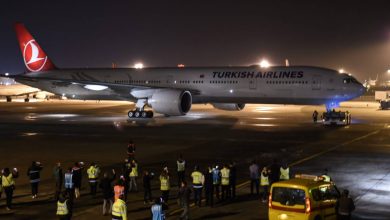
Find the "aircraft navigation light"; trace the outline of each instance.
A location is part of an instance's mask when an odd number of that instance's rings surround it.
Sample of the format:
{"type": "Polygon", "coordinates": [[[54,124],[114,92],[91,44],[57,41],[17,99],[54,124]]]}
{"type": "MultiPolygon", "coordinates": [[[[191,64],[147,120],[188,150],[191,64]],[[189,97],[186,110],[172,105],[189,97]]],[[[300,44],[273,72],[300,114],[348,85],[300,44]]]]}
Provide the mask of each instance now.
{"type": "Polygon", "coordinates": [[[5,73],[5,76],[9,76],[9,73],[5,73]]]}
{"type": "Polygon", "coordinates": [[[342,67],[340,70],[339,68],[339,73],[345,73],[345,71],[342,67]]]}
{"type": "Polygon", "coordinates": [[[135,69],[142,69],[144,67],[142,63],[136,63],[134,66],[135,69]]]}
{"type": "Polygon", "coordinates": [[[271,64],[267,61],[269,60],[263,59],[259,64],[261,68],[268,68],[270,65],[271,64]]]}

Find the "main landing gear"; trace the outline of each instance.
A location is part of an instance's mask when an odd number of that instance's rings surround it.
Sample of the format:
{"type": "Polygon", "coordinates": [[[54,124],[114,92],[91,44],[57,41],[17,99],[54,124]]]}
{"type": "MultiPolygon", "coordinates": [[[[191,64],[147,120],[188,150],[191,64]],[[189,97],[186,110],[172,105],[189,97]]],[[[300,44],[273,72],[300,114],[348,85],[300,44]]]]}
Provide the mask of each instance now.
{"type": "Polygon", "coordinates": [[[138,99],[136,105],[136,110],[132,110],[128,112],[128,117],[131,118],[152,118],[153,116],[153,111],[145,111],[144,108],[147,102],[147,100],[145,99],[138,99]]]}

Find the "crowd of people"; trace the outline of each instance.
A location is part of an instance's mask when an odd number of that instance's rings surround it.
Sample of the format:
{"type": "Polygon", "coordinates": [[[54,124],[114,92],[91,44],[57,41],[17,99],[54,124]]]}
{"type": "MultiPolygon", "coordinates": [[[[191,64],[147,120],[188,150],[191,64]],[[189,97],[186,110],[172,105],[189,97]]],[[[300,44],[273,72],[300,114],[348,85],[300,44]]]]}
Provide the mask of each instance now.
{"type": "MultiPolygon", "coordinates": [[[[177,181],[177,195],[171,194],[172,182],[173,176],[166,165],[162,166],[161,174],[157,177],[151,170],[143,169],[142,176],[142,184],[144,205],[151,205],[151,214],[153,220],[165,219],[169,200],[173,198],[177,199],[177,203],[182,209],[179,219],[189,219],[189,207],[192,202],[199,207],[203,205],[212,207],[216,204],[236,199],[237,170],[235,162],[207,166],[202,169],[199,165],[195,165],[190,170],[186,161],[181,154],[177,160],[175,173],[177,181]],[[152,196],[152,183],[154,179],[159,184],[160,194],[152,196]]],[[[96,197],[99,188],[102,195],[102,215],[111,215],[112,219],[127,219],[127,202],[129,192],[139,192],[139,174],[140,168],[135,156],[136,149],[134,143],[130,139],[127,149],[127,155],[119,176],[114,169],[103,172],[96,162],[91,162],[85,172],[85,164],[81,162],[76,162],[64,172],[59,161],[53,169],[53,175],[55,182],[54,198],[57,203],[57,209],[56,214],[59,219],[71,219],[75,202],[81,195],[80,192],[84,173],[88,178],[90,196],[96,197]]],[[[268,166],[260,167],[254,160],[249,166],[250,194],[258,196],[263,202],[267,202],[269,187],[274,182],[290,179],[290,169],[286,163],[279,164],[275,159],[272,164],[268,166]]],[[[1,175],[0,194],[4,191],[6,195],[6,209],[11,211],[13,193],[15,186],[15,180],[19,175],[18,169],[4,168],[1,175]]],[[[34,161],[28,169],[27,174],[30,180],[32,198],[37,199],[40,179],[40,173],[43,168],[42,162],[34,161]]],[[[331,181],[326,169],[323,175],[324,181],[331,181]]]]}

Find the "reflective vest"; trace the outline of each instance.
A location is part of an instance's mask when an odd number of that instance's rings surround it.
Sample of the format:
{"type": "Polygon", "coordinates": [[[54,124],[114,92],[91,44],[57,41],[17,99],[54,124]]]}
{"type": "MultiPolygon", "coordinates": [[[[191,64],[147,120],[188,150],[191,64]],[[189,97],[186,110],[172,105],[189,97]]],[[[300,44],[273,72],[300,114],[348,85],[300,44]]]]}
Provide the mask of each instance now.
{"type": "Polygon", "coordinates": [[[114,203],[112,207],[112,216],[120,218],[123,220],[127,220],[127,209],[126,204],[123,200],[119,199],[117,199],[114,203]]]}
{"type": "Polygon", "coordinates": [[[57,213],[55,214],[60,215],[68,215],[69,213],[69,211],[67,205],[67,200],[65,200],[62,204],[59,200],[57,203],[57,213]]]}
{"type": "Polygon", "coordinates": [[[198,171],[194,171],[191,175],[191,176],[193,180],[192,184],[193,182],[193,185],[197,186],[195,185],[199,186],[203,185],[203,175],[202,173],[198,171]]]}
{"type": "Polygon", "coordinates": [[[212,172],[213,184],[214,185],[219,185],[221,180],[220,174],[220,170],[216,168],[213,168],[212,172]]]}
{"type": "Polygon", "coordinates": [[[168,176],[164,176],[160,175],[160,190],[162,191],[166,191],[170,189],[170,185],[169,178],[168,176]]]}
{"type": "Polygon", "coordinates": [[[154,204],[154,206],[153,204],[151,208],[152,216],[152,220],[161,220],[165,219],[165,214],[162,208],[162,205],[160,204],[154,204]]]}
{"type": "Polygon", "coordinates": [[[288,180],[289,178],[289,167],[288,167],[285,169],[284,170],[281,166],[280,171],[280,180],[288,180]]]}
{"type": "Polygon", "coordinates": [[[330,176],[323,174],[325,175],[320,176],[322,177],[324,182],[331,182],[331,180],[330,176]]]}
{"type": "Polygon", "coordinates": [[[100,171],[98,170],[100,169],[94,166],[91,166],[87,171],[88,177],[90,180],[90,182],[96,182],[96,180],[98,177],[100,171]]]}
{"type": "Polygon", "coordinates": [[[121,195],[124,195],[124,186],[119,185],[115,185],[114,188],[114,192],[115,196],[114,194],[115,201],[118,200],[121,195]]]}
{"type": "Polygon", "coordinates": [[[133,166],[129,175],[131,177],[138,177],[138,164],[135,164],[135,166],[133,166]]]}
{"type": "Polygon", "coordinates": [[[268,176],[264,176],[262,172],[261,174],[260,179],[260,185],[263,186],[268,186],[269,184],[269,177],[268,176]]]}
{"type": "Polygon", "coordinates": [[[70,189],[74,187],[73,178],[73,174],[71,173],[65,173],[64,184],[66,189],[70,189]]]}
{"type": "Polygon", "coordinates": [[[221,184],[224,186],[229,185],[230,169],[226,168],[223,168],[221,171],[222,181],[221,179],[221,184]]]}
{"type": "Polygon", "coordinates": [[[177,170],[178,172],[182,172],[185,171],[185,161],[179,162],[181,161],[177,161],[177,170]]]}
{"type": "Polygon", "coordinates": [[[2,186],[5,187],[9,187],[14,185],[15,184],[14,179],[12,173],[11,173],[7,176],[3,175],[2,178],[2,186]]]}

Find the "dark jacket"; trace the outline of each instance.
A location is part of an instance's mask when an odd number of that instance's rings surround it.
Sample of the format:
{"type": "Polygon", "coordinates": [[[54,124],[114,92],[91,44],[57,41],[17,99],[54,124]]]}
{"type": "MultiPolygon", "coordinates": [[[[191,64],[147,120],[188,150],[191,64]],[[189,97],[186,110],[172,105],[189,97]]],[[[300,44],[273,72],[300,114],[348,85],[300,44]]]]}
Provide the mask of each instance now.
{"type": "Polygon", "coordinates": [[[185,205],[189,205],[190,201],[191,192],[192,192],[190,187],[188,186],[184,186],[186,187],[180,187],[178,194],[178,198],[181,206],[185,205]]]}
{"type": "Polygon", "coordinates": [[[150,189],[151,187],[151,180],[153,179],[153,175],[149,174],[147,175],[143,175],[143,185],[144,189],[150,189]]]}
{"type": "Polygon", "coordinates": [[[42,167],[37,165],[33,165],[28,169],[27,174],[29,176],[30,182],[39,182],[40,178],[40,172],[42,169],[42,167]]]}
{"type": "Polygon", "coordinates": [[[209,190],[213,189],[213,175],[212,173],[207,171],[205,174],[205,180],[204,184],[205,190],[209,190]]]}
{"type": "Polygon", "coordinates": [[[111,199],[114,195],[112,182],[115,180],[116,176],[116,174],[115,173],[112,177],[112,178],[107,177],[102,179],[100,182],[99,186],[102,190],[103,195],[104,199],[111,199]]]}
{"type": "Polygon", "coordinates": [[[348,215],[348,217],[355,208],[354,201],[349,197],[342,196],[339,200],[337,206],[337,210],[339,215],[348,215]]]}
{"type": "Polygon", "coordinates": [[[82,173],[82,169],[79,167],[74,167],[72,168],[73,178],[72,177],[74,185],[75,188],[79,188],[81,187],[82,173]]]}
{"type": "Polygon", "coordinates": [[[63,179],[63,171],[61,167],[57,167],[57,165],[53,170],[53,175],[55,179],[56,183],[62,183],[63,179]]]}

